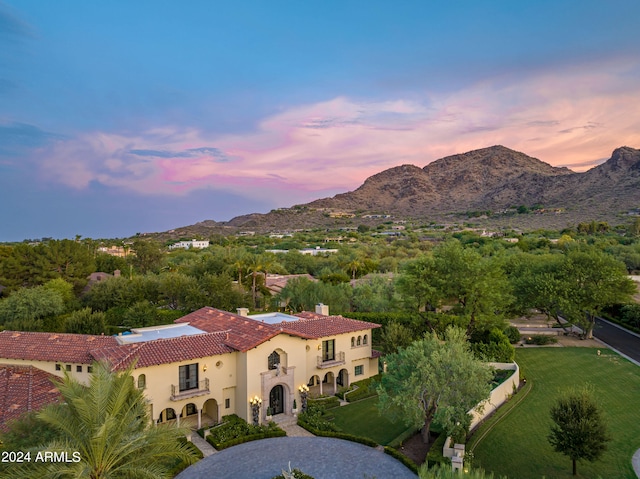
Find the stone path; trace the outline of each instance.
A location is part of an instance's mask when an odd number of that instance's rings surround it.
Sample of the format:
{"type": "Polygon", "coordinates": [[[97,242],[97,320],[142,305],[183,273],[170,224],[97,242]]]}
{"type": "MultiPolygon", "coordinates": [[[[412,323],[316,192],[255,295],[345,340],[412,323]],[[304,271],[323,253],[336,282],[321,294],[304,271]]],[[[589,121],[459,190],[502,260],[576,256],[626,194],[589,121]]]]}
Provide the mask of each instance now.
{"type": "Polygon", "coordinates": [[[315,437],[314,435],[305,429],[297,425],[297,417],[295,416],[278,415],[274,417],[274,422],[276,422],[280,428],[282,428],[286,433],[288,437],[315,437]]]}
{"type": "Polygon", "coordinates": [[[193,431],[191,437],[191,441],[203,454],[205,458],[218,452],[218,451],[213,448],[207,441],[200,436],[197,432],[193,431]]]}
{"type": "Polygon", "coordinates": [[[292,468],[298,468],[317,479],[353,478],[374,477],[378,479],[417,479],[416,475],[394,458],[376,449],[345,440],[321,437],[283,437],[265,439],[242,444],[218,452],[205,458],[181,472],[175,479],[270,479],[287,469],[290,461],[292,468]]]}

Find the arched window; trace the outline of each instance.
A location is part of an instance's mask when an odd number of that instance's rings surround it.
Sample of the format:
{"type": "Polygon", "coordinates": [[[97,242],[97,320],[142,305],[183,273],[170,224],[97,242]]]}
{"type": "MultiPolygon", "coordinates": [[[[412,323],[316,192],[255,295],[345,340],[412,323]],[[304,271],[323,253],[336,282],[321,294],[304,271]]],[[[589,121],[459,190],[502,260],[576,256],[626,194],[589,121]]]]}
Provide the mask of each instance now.
{"type": "Polygon", "coordinates": [[[146,376],[145,374],[141,374],[138,378],[138,389],[145,389],[146,387],[146,376]]]}
{"type": "Polygon", "coordinates": [[[366,333],[363,338],[363,344],[366,345],[368,344],[368,336],[366,333]]]}
{"type": "Polygon", "coordinates": [[[355,337],[352,337],[351,340],[351,346],[352,348],[355,347],[355,337]]]}
{"type": "Polygon", "coordinates": [[[271,370],[275,370],[277,365],[280,364],[280,355],[275,351],[274,351],[269,355],[268,360],[268,369],[271,370]]]}
{"type": "Polygon", "coordinates": [[[357,346],[360,346],[361,344],[361,336],[358,336],[357,341],[357,346]]]}

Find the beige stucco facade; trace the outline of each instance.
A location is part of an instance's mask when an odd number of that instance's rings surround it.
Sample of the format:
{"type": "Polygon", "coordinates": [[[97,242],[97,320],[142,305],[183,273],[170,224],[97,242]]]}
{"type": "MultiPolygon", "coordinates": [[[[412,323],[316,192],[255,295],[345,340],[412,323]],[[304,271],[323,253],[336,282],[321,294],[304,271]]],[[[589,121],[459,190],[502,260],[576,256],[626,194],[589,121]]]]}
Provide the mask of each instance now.
{"type": "MultiPolygon", "coordinates": [[[[152,418],[157,422],[172,420],[172,415],[167,416],[165,409],[172,409],[177,419],[192,416],[191,425],[199,427],[206,423],[218,422],[224,415],[235,414],[250,422],[252,415],[250,400],[256,397],[261,400],[260,421],[265,421],[267,409],[271,407],[271,393],[275,387],[282,387],[282,414],[292,415],[294,398],[300,408],[300,397],[299,388],[303,385],[312,385],[312,394],[334,394],[340,386],[340,381],[344,387],[354,381],[367,378],[378,373],[378,359],[372,357],[371,343],[351,348],[352,333],[317,339],[306,339],[282,333],[246,352],[238,352],[143,368],[136,368],[133,374],[136,385],[140,380],[140,375],[144,375],[144,392],[149,402],[152,418]],[[172,394],[172,386],[178,390],[180,366],[197,364],[199,388],[172,394]],[[322,362],[322,341],[335,341],[337,360],[322,362]],[[269,369],[269,357],[274,351],[278,353],[281,361],[276,369],[269,369]],[[187,411],[187,404],[195,405],[187,411]]],[[[357,334],[371,337],[371,331],[367,330],[357,334]]]]}
{"type": "Polygon", "coordinates": [[[263,321],[208,308],[204,308],[185,317],[206,330],[195,329],[189,323],[137,329],[131,335],[114,337],[44,333],[0,332],[0,364],[31,366],[61,378],[66,373],[86,384],[90,381],[90,365],[97,359],[108,361],[116,369],[121,370],[134,363],[132,379],[147,399],[150,415],[154,423],[173,421],[196,428],[219,422],[224,415],[236,414],[250,423],[253,419],[251,398],[260,403],[259,422],[264,422],[269,408],[275,414],[294,415],[294,400],[301,408],[300,387],[307,385],[311,396],[335,394],[339,387],[378,374],[378,353],[371,349],[372,328],[378,325],[325,314],[300,319],[289,316],[288,321],[272,325],[263,321]],[[55,358],[64,358],[83,362],[68,363],[55,358]],[[156,339],[155,334],[169,336],[156,339]],[[23,355],[28,349],[30,356],[23,355]]]}

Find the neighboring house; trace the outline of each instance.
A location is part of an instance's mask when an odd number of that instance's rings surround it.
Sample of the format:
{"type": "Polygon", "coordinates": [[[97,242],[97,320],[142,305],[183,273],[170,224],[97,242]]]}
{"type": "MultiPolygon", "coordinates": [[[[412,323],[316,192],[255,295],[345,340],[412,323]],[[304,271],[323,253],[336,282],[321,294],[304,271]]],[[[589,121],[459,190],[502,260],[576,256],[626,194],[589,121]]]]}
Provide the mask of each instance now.
{"type": "Polygon", "coordinates": [[[281,292],[283,288],[287,285],[288,281],[292,279],[305,278],[311,281],[317,281],[312,275],[308,274],[297,274],[285,275],[269,274],[266,279],[266,287],[273,296],[281,292]]]}
{"type": "Polygon", "coordinates": [[[84,382],[88,382],[91,365],[96,360],[106,361],[115,370],[122,370],[134,364],[133,376],[136,386],[143,389],[149,405],[150,415],[156,423],[174,420],[194,427],[219,422],[222,416],[234,413],[251,422],[251,398],[261,398],[260,421],[265,421],[267,407],[275,414],[292,415],[294,398],[301,405],[299,387],[308,384],[311,394],[334,394],[339,387],[377,374],[379,353],[371,348],[371,332],[380,325],[337,316],[329,316],[326,305],[318,305],[316,313],[301,313],[296,316],[279,313],[268,313],[249,317],[206,307],[178,319],[175,324],[137,329],[117,337],[70,334],[0,331],[0,363],[16,366],[31,367],[52,375],[61,376],[66,372],[84,382]]]}
{"type": "Polygon", "coordinates": [[[112,256],[121,257],[126,257],[132,254],[132,252],[129,247],[119,246],[115,246],[104,247],[100,247],[96,250],[101,253],[108,254],[112,256]]]}
{"type": "Polygon", "coordinates": [[[88,292],[96,283],[101,282],[113,277],[118,277],[122,274],[120,270],[115,270],[113,275],[108,273],[102,272],[95,272],[90,274],[87,278],[88,281],[87,284],[83,290],[83,294],[88,292]]]}
{"type": "MultiPolygon", "coordinates": [[[[314,248],[306,248],[298,250],[294,250],[304,255],[309,255],[313,256],[327,254],[333,254],[338,252],[338,249],[328,249],[318,247],[314,248]]],[[[280,254],[284,254],[290,251],[286,249],[272,249],[264,251],[268,253],[280,254]]]]}
{"type": "Polygon", "coordinates": [[[208,248],[210,244],[210,240],[198,240],[194,239],[190,241],[181,241],[173,244],[169,246],[169,249],[180,249],[178,248],[189,249],[191,248],[196,249],[203,249],[208,248]]]}

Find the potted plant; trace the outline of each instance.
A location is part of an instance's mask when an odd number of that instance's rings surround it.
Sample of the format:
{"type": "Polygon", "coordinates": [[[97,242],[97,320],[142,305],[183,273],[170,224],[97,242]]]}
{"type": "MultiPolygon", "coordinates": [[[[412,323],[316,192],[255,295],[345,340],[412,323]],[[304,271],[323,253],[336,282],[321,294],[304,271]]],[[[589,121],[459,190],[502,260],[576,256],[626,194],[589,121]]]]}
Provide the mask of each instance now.
{"type": "Polygon", "coordinates": [[[293,411],[292,409],[293,414],[297,414],[298,412],[297,403],[295,398],[293,401],[293,411]]]}
{"type": "Polygon", "coordinates": [[[266,419],[267,421],[271,421],[272,419],[272,411],[271,407],[268,407],[266,413],[266,419]]]}

